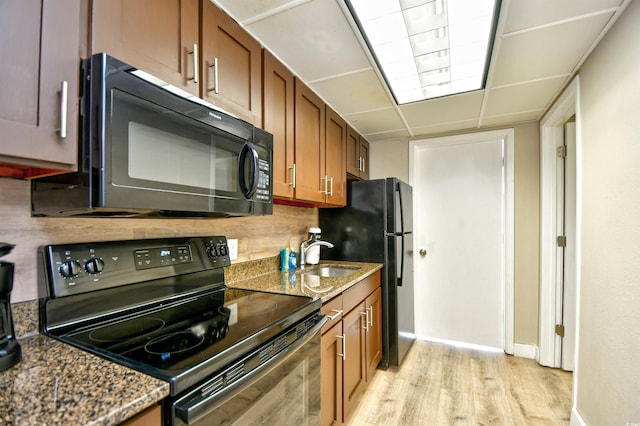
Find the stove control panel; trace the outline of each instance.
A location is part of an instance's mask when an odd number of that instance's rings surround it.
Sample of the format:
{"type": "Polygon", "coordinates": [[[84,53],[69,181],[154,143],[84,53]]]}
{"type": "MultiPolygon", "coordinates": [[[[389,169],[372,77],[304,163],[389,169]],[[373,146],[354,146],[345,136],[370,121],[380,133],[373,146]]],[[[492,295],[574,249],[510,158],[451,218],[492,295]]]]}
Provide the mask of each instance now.
{"type": "Polygon", "coordinates": [[[43,246],[39,250],[46,273],[40,275],[45,278],[50,297],[58,297],[170,277],[185,274],[218,269],[230,265],[226,236],[198,237],[132,240],[43,246]]]}

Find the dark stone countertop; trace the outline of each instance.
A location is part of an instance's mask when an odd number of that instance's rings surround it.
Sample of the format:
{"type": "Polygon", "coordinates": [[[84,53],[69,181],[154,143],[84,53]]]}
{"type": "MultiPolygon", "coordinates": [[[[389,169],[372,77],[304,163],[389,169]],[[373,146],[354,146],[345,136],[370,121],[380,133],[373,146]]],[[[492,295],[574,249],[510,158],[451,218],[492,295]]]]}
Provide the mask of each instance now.
{"type": "Polygon", "coordinates": [[[103,359],[43,335],[35,335],[19,340],[22,350],[22,362],[0,374],[0,425],[115,425],[153,405],[169,394],[169,384],[138,372],[103,359]]]}
{"type": "MultiPolygon", "coordinates": [[[[37,333],[37,301],[13,305],[17,334],[22,337],[19,341],[22,347],[23,360],[12,368],[0,373],[0,424],[7,425],[116,425],[158,402],[169,394],[169,384],[73,347],[67,344],[37,333]]],[[[288,294],[306,295],[321,299],[324,303],[381,268],[383,264],[371,263],[327,261],[320,263],[344,266],[354,269],[354,273],[343,277],[327,278],[301,274],[302,270],[281,272],[272,270],[277,259],[264,259],[235,265],[227,272],[227,286],[232,287],[288,294]]],[[[318,266],[307,266],[305,270],[312,270],[318,266]]]]}
{"type": "Polygon", "coordinates": [[[315,266],[307,266],[304,270],[267,272],[259,275],[244,277],[239,277],[235,280],[227,280],[227,287],[257,290],[279,293],[309,296],[322,299],[323,303],[328,301],[363,279],[371,275],[383,267],[383,264],[375,263],[335,261],[321,261],[319,266],[326,265],[335,265],[354,269],[354,273],[341,277],[322,277],[306,275],[302,272],[319,268],[315,266]]]}

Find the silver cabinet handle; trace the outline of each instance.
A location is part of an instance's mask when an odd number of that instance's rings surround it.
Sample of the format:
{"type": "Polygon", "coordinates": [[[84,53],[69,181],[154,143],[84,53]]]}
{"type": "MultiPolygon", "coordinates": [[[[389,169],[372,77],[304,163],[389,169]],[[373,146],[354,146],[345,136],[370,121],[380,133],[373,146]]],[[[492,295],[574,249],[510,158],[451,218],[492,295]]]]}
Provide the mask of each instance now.
{"type": "Polygon", "coordinates": [[[292,170],[292,182],[287,184],[293,187],[292,188],[296,189],[296,165],[297,164],[293,163],[292,167],[288,168],[288,170],[292,170]]]}
{"type": "Polygon", "coordinates": [[[214,87],[210,89],[209,88],[209,92],[213,91],[216,95],[217,94],[219,93],[218,74],[218,68],[219,70],[218,63],[218,59],[216,56],[213,60],[212,65],[211,63],[210,68],[213,68],[214,74],[214,87]]]}
{"type": "Polygon", "coordinates": [[[330,319],[328,320],[333,320],[337,318],[338,317],[343,314],[343,310],[339,310],[333,309],[332,312],[335,312],[335,315],[328,315],[326,316],[330,319]]]}
{"type": "Polygon", "coordinates": [[[344,362],[345,360],[346,362],[346,349],[345,334],[341,334],[343,335],[336,335],[335,337],[342,340],[342,354],[338,353],[337,356],[342,357],[344,362]]]}
{"type": "Polygon", "coordinates": [[[365,158],[363,157],[361,157],[362,166],[361,171],[364,173],[366,173],[365,160],[365,158]]]}
{"type": "Polygon", "coordinates": [[[329,194],[327,195],[332,196],[333,196],[333,177],[331,177],[330,180],[330,185],[329,194]]]}
{"type": "Polygon", "coordinates": [[[359,157],[358,160],[358,170],[362,172],[363,171],[362,168],[362,159],[363,161],[362,157],[359,157]]]}
{"type": "Polygon", "coordinates": [[[325,175],[322,179],[320,180],[324,182],[324,190],[320,192],[323,194],[329,194],[328,191],[328,176],[325,175]]]}
{"type": "Polygon", "coordinates": [[[371,306],[367,308],[368,317],[367,321],[369,326],[372,327],[373,325],[373,306],[371,306]]]}
{"type": "Polygon", "coordinates": [[[365,324],[363,328],[366,331],[370,330],[369,329],[369,324],[368,326],[369,321],[368,320],[369,316],[368,314],[368,310],[364,310],[366,311],[360,313],[360,314],[365,316],[365,324]]]}
{"type": "Polygon", "coordinates": [[[193,50],[188,53],[193,55],[193,76],[194,77],[189,80],[193,80],[193,82],[197,84],[199,79],[198,66],[198,48],[197,43],[193,43],[193,50]]]}
{"type": "Polygon", "coordinates": [[[60,138],[66,139],[67,135],[68,96],[68,81],[61,81],[61,88],[59,92],[60,96],[60,126],[57,130],[60,138]]]}

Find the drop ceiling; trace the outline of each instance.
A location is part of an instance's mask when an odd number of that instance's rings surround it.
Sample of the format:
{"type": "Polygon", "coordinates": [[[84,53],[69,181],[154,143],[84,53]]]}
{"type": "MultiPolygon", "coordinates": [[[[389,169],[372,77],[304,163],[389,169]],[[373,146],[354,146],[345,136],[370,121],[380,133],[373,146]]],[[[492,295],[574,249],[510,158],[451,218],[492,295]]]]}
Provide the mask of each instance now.
{"type": "Polygon", "coordinates": [[[571,80],[582,63],[630,0],[502,0],[495,41],[485,89],[467,93],[397,106],[386,86],[343,0],[212,0],[238,22],[318,94],[354,128],[372,142],[427,135],[458,130],[507,125],[539,120],[561,91],[571,80]]]}

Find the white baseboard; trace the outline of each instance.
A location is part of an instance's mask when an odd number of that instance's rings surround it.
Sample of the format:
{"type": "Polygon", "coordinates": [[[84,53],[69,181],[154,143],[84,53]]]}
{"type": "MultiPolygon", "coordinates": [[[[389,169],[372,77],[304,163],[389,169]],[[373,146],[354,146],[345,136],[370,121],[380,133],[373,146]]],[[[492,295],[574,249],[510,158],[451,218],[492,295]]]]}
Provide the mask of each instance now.
{"type": "Polygon", "coordinates": [[[514,351],[513,356],[531,359],[536,359],[537,351],[537,346],[533,345],[528,345],[514,343],[514,351]]]}
{"type": "Polygon", "coordinates": [[[570,426],[586,426],[586,424],[578,412],[577,413],[576,407],[572,407],[570,422],[570,426]]]}

